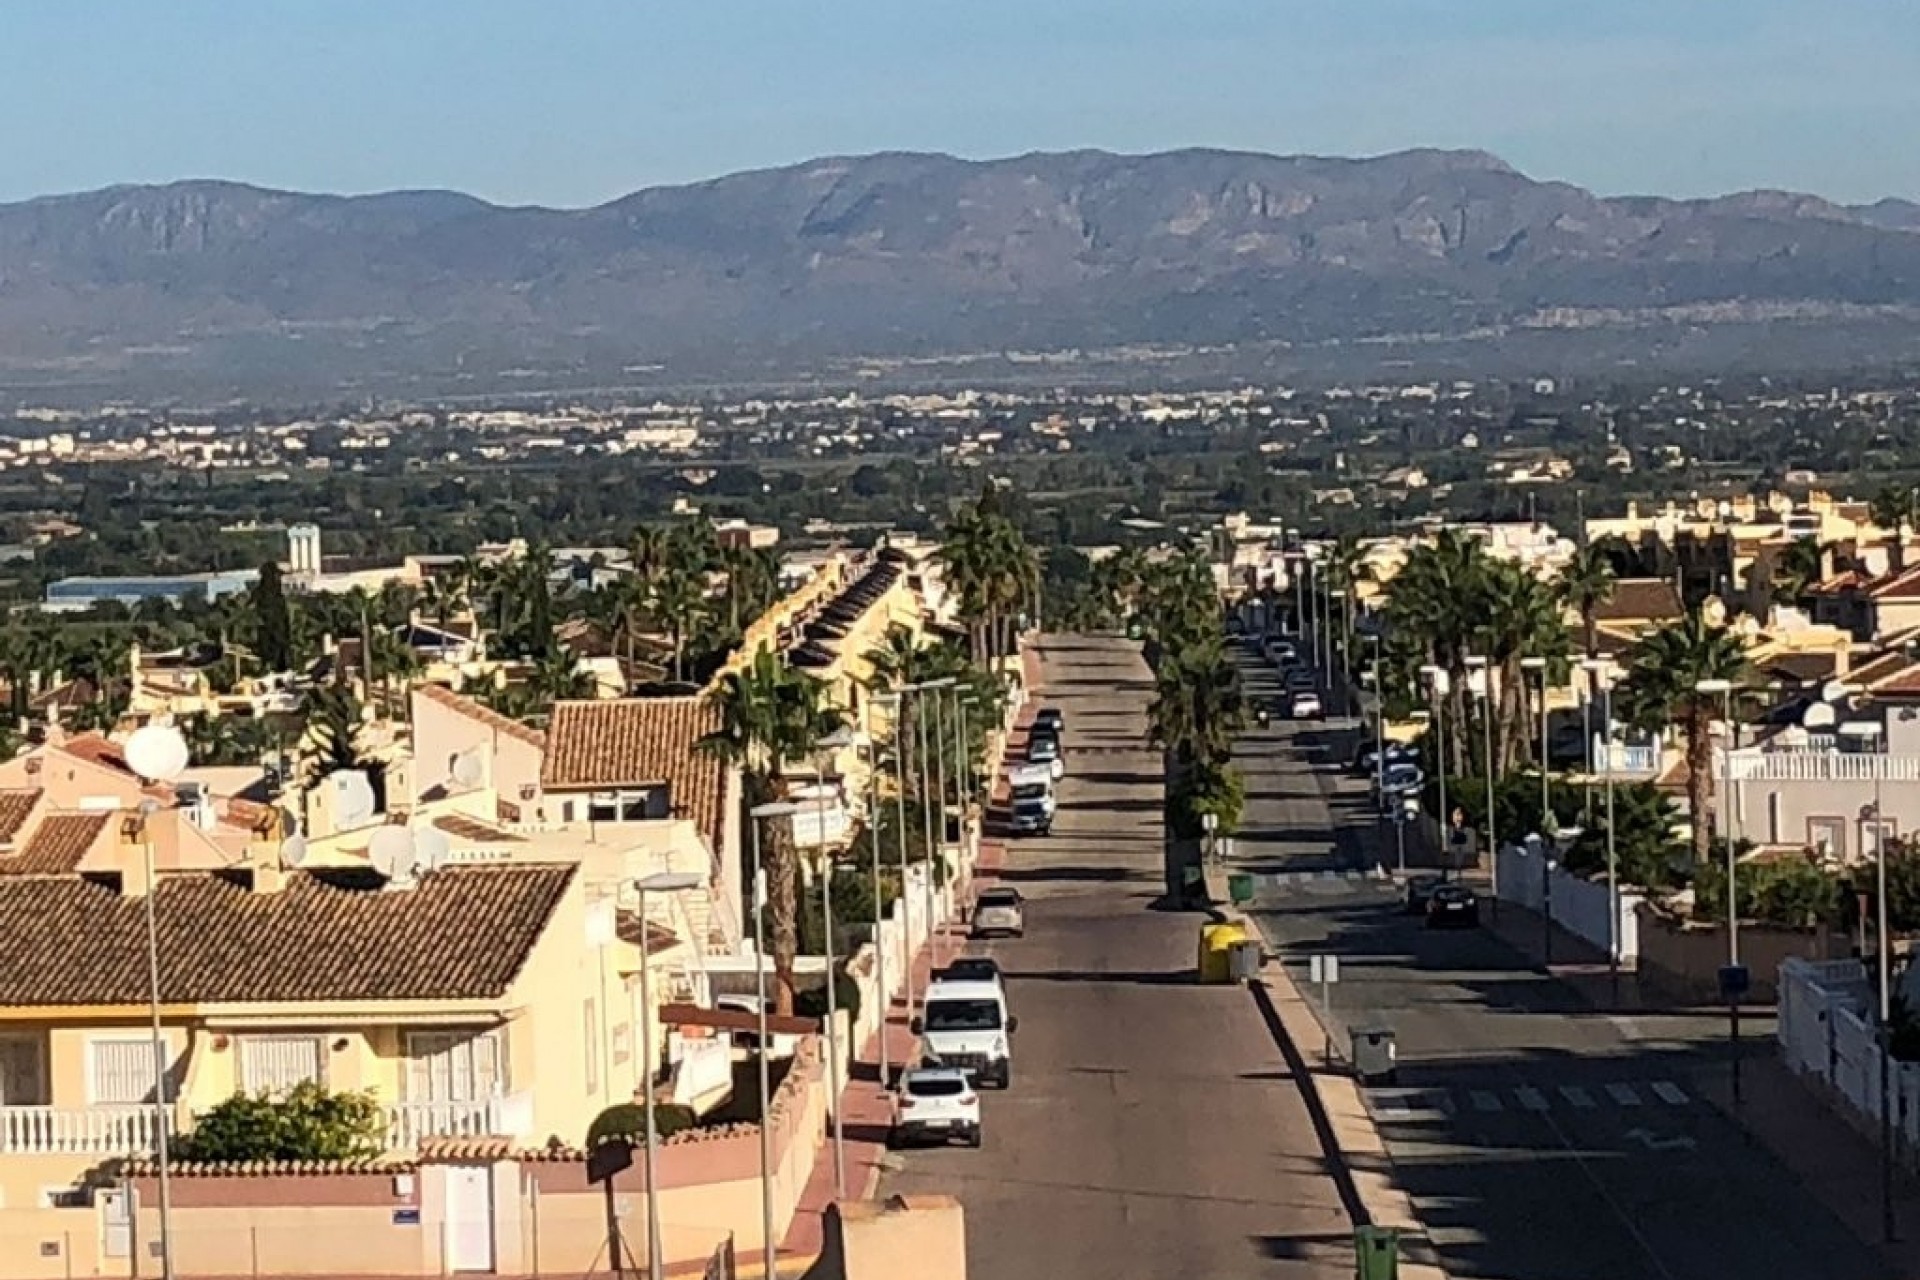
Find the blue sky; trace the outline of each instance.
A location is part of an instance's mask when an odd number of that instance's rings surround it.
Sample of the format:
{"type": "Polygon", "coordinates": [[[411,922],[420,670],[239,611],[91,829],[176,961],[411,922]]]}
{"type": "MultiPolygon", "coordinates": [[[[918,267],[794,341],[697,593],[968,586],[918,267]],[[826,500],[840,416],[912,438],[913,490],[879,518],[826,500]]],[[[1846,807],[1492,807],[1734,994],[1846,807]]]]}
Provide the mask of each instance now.
{"type": "Polygon", "coordinates": [[[1194,145],[1360,155],[1420,145],[1484,147],[1530,173],[1617,193],[1703,194],[1766,185],[1850,199],[1920,195],[1920,2],[1894,0],[770,0],[0,0],[0,200],[135,181],[214,176],[317,191],[449,186],[506,203],[593,204],[638,187],[835,153],[901,148],[984,156],[1087,146],[1136,151],[1194,145]]]}

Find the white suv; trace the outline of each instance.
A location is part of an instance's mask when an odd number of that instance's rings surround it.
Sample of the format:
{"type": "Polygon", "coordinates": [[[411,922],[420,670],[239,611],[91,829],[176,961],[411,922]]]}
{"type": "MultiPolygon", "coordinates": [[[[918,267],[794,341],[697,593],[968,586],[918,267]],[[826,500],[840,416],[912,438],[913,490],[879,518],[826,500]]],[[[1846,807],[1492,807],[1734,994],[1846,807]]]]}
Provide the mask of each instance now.
{"type": "Polygon", "coordinates": [[[936,1140],[946,1144],[957,1138],[969,1147],[978,1148],[981,1144],[981,1109],[978,1094],[966,1071],[947,1067],[920,1067],[904,1071],[893,1099],[893,1114],[888,1136],[888,1146],[897,1148],[913,1142],[936,1140]]]}

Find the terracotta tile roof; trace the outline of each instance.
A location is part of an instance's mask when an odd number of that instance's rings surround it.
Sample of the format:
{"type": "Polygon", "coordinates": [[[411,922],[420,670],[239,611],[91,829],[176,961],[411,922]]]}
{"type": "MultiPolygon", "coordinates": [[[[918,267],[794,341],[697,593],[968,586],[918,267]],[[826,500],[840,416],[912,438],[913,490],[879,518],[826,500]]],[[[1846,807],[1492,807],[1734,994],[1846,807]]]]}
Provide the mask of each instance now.
{"type": "Polygon", "coordinates": [[[1880,683],[1915,667],[1915,659],[1903,650],[1894,650],[1879,654],[1868,661],[1851,669],[1846,677],[1849,681],[1871,690],[1877,690],[1880,683]]]}
{"type": "Polygon", "coordinates": [[[1763,661],[1759,665],[1763,673],[1787,680],[1802,683],[1810,683],[1832,679],[1837,668],[1837,656],[1832,653],[1805,652],[1801,653],[1783,653],[1763,661]]]}
{"type": "MultiPolygon", "coordinates": [[[[255,893],[241,876],[227,873],[163,875],[154,894],[163,1000],[184,1003],[275,1003],[495,999],[505,994],[544,931],[578,870],[569,864],[493,864],[444,867],[410,890],[384,892],[367,872],[293,872],[278,893],[255,893]]],[[[145,903],[83,877],[0,876],[0,1006],[127,1005],[146,1001],[145,903]]]]}
{"type": "Polygon", "coordinates": [[[1909,667],[1873,684],[1870,691],[1874,696],[1909,696],[1920,695],[1920,665],[1909,667]]]}
{"type": "Polygon", "coordinates": [[[1920,599],[1920,566],[1874,580],[1867,588],[1866,594],[1871,599],[1909,600],[1920,599]]]}
{"type": "Polygon", "coordinates": [[[34,789],[0,790],[0,844],[11,843],[19,833],[43,792],[34,789]]]}
{"type": "Polygon", "coordinates": [[[1679,593],[1673,581],[1661,578],[1644,579],[1620,579],[1615,583],[1611,597],[1596,608],[1595,617],[1597,621],[1665,621],[1683,617],[1685,610],[1679,593]]]}
{"type": "Polygon", "coordinates": [[[90,732],[70,738],[56,748],[87,761],[131,775],[133,771],[127,763],[120,746],[97,732],[90,732]]]}
{"type": "Polygon", "coordinates": [[[635,911],[620,912],[616,919],[616,935],[622,940],[636,946],[642,945],[643,936],[646,954],[651,956],[667,951],[678,945],[681,939],[673,930],[652,921],[643,922],[635,911]]]}
{"type": "Polygon", "coordinates": [[[463,814],[443,814],[433,818],[433,826],[453,836],[476,843],[492,843],[525,842],[521,836],[463,814]]]}
{"type": "Polygon", "coordinates": [[[552,709],[542,781],[548,791],[667,784],[673,815],[696,822],[716,852],[721,848],[727,773],[726,765],[695,746],[704,737],[720,728],[718,713],[707,699],[698,695],[666,698],[557,702],[552,709]]]}
{"type": "Polygon", "coordinates": [[[11,875],[64,875],[74,871],[116,814],[109,813],[48,814],[17,853],[0,855],[0,873],[11,875]]]}
{"type": "Polygon", "coordinates": [[[487,726],[499,733],[539,747],[545,746],[546,736],[536,729],[501,714],[472,699],[456,693],[444,686],[433,684],[421,684],[414,687],[415,693],[441,706],[487,726]]]}

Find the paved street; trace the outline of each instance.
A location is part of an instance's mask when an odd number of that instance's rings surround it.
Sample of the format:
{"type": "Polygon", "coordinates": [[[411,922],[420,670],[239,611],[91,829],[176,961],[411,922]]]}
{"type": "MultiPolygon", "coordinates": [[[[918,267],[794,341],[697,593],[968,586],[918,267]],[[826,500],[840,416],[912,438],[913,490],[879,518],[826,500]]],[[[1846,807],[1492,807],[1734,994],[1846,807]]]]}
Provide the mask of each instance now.
{"type": "MultiPolygon", "coordinates": [[[[1365,874],[1382,853],[1364,782],[1340,774],[1322,728],[1279,723],[1244,738],[1239,754],[1250,777],[1252,831],[1239,848],[1261,877],[1257,919],[1308,995],[1307,958],[1317,951],[1341,956],[1341,980],[1331,993],[1335,1025],[1383,1024],[1397,1032],[1402,1066],[1394,1086],[1367,1091],[1401,1184],[1409,1191],[1445,1266],[1456,1279],[1591,1280],[1775,1275],[1807,1280],[1868,1280],[1883,1273],[1871,1251],[1800,1190],[1795,1178],[1705,1098],[1726,1072],[1718,1021],[1644,1013],[1624,1018],[1596,1012],[1485,929],[1434,931],[1401,912],[1393,885],[1365,874]]],[[[1249,682],[1257,692],[1271,677],[1250,668],[1249,682]]]]}
{"type": "Polygon", "coordinates": [[[989,944],[1010,976],[1011,999],[1020,1019],[1012,1090],[985,1094],[985,1149],[910,1151],[883,1181],[882,1192],[952,1192],[966,1207],[971,1273],[978,1280],[1114,1280],[1118,1277],[1324,1279],[1352,1275],[1351,1233],[1305,1108],[1248,993],[1239,987],[1198,987],[1193,983],[1199,916],[1154,909],[1162,887],[1159,761],[1144,745],[1147,674],[1134,646],[1114,639],[1052,637],[1043,645],[1043,700],[1066,712],[1068,766],[1053,835],[1014,843],[1004,877],[1031,897],[1027,938],[989,944]]]}

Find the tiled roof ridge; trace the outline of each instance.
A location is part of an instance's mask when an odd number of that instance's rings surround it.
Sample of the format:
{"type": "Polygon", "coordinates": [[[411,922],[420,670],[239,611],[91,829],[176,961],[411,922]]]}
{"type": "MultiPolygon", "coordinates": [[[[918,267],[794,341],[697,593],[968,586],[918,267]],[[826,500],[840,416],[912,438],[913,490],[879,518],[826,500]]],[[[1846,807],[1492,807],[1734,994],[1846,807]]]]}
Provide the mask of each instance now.
{"type": "Polygon", "coordinates": [[[547,740],[547,735],[538,730],[504,715],[467,696],[460,694],[445,686],[428,682],[413,686],[417,692],[446,709],[456,712],[509,736],[543,749],[547,740]]]}

